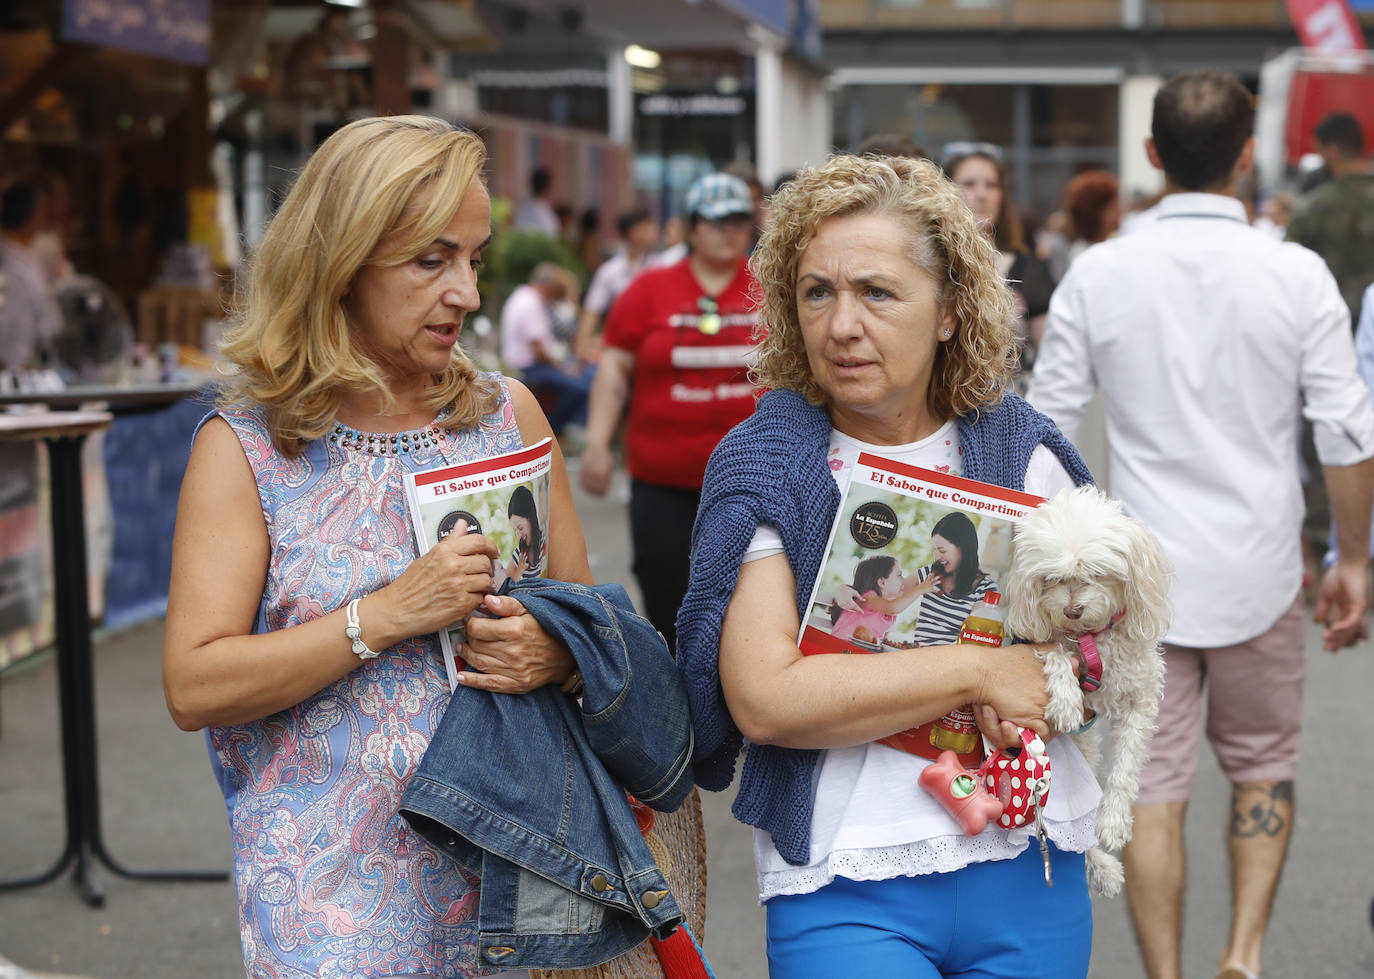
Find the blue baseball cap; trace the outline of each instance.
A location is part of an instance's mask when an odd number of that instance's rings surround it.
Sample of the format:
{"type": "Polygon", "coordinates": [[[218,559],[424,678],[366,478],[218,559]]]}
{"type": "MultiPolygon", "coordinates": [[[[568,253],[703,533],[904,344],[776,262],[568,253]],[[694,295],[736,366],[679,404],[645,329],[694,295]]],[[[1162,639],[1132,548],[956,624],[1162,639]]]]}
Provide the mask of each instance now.
{"type": "Polygon", "coordinates": [[[688,216],[697,215],[707,220],[714,220],[734,215],[754,215],[753,199],[748,186],[743,180],[730,174],[717,172],[705,175],[694,182],[688,191],[685,200],[685,210],[688,216]]]}

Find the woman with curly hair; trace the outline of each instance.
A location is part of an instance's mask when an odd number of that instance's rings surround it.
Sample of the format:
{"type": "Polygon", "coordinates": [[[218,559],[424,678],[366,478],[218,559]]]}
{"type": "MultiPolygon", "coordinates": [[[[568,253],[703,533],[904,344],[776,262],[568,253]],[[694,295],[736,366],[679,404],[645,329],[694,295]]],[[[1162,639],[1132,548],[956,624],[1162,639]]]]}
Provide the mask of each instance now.
{"type": "Polygon", "coordinates": [[[1050,736],[1043,717],[1048,694],[1034,646],[943,645],[860,656],[801,655],[797,637],[849,471],[862,450],[1043,496],[1092,479],[1075,449],[1052,424],[1008,389],[1013,369],[1015,308],[991,245],[953,183],[928,161],[843,156],[802,172],[772,199],[775,218],[751,260],[763,297],[756,373],[766,389],[753,416],[727,434],[710,460],[695,530],[689,589],[678,620],[678,657],[692,699],[697,783],[712,790],[728,788],[743,741],[750,742],[733,813],[754,828],[761,897],[765,903],[772,976],[972,975],[1082,977],[1087,972],[1092,920],[1082,853],[1091,846],[1098,787],[1069,739],[1052,741],[1055,787],[1045,812],[1055,887],[1047,889],[1040,854],[1026,828],[992,829],[970,839],[917,780],[931,760],[875,742],[973,703],[982,732],[998,747],[1016,742],[1016,724],[1050,736]]]}

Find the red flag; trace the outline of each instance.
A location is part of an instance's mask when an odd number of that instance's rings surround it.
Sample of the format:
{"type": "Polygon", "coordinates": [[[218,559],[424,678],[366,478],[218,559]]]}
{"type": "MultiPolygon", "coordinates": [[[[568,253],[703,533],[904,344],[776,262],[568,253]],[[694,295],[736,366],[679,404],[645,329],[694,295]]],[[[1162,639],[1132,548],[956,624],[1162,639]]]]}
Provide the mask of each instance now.
{"type": "Polygon", "coordinates": [[[1367,49],[1362,29],[1346,0],[1287,0],[1290,15],[1303,47],[1324,52],[1361,51],[1367,49]]]}

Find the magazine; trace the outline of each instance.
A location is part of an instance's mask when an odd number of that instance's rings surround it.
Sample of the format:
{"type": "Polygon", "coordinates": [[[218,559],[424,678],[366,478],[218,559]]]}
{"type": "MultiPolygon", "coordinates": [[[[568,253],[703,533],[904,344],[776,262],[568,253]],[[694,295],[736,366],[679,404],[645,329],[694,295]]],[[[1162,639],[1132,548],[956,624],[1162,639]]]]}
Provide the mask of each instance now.
{"type": "MultiPolygon", "coordinates": [[[[871,654],[890,650],[962,643],[1002,646],[1005,635],[1001,584],[1010,568],[1013,525],[1042,502],[1042,498],[902,463],[867,452],[860,454],[842,498],[797,642],[803,654],[844,653],[871,654]]],[[[978,767],[984,748],[968,705],[937,720],[881,739],[881,743],[934,761],[942,750],[953,750],[967,767],[978,767]]]]}
{"type": "MultiPolygon", "coordinates": [[[[501,455],[405,475],[405,492],[420,555],[424,553],[464,523],[467,533],[483,533],[496,544],[501,558],[493,563],[493,590],[498,590],[507,578],[536,577],[546,574],[550,508],[549,487],[552,462],[552,440],[547,437],[535,445],[501,455]]],[[[456,691],[461,647],[466,638],[462,621],[439,633],[450,689],[456,691]]]]}

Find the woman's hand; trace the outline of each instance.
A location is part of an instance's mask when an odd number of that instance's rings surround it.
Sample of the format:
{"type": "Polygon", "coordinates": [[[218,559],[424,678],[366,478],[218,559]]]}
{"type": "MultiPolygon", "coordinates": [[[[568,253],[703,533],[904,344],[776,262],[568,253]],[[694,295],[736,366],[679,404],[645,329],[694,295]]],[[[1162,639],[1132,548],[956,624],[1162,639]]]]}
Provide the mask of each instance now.
{"type": "MultiPolygon", "coordinates": [[[[991,704],[980,703],[972,705],[975,721],[980,730],[996,748],[1019,747],[1021,743],[1016,725],[1002,718],[991,704]]],[[[1009,648],[1034,650],[1038,660],[1046,653],[1058,648],[1054,642],[1034,645],[1017,645],[1009,648]]],[[[1045,724],[1045,731],[1035,728],[1047,744],[1062,733],[1074,733],[1060,731],[1045,724]]],[[[1075,677],[1081,675],[1083,664],[1081,656],[1076,653],[1069,658],[1075,677]]],[[[1085,708],[1084,723],[1096,715],[1094,711],[1085,708]]],[[[1043,668],[1041,678],[1043,682],[1043,668]]]]}
{"type": "Polygon", "coordinates": [[[613,459],[609,444],[593,443],[589,441],[584,448],[579,460],[579,481],[585,491],[597,496],[604,496],[612,481],[613,469],[613,459]]]}
{"type": "Polygon", "coordinates": [[[364,620],[378,613],[387,624],[383,630],[401,639],[437,632],[460,621],[477,607],[493,587],[493,566],[500,555],[494,543],[484,535],[466,533],[466,521],[460,520],[449,535],[419,557],[393,582],[372,595],[361,610],[364,620]]]}
{"type": "MultiPolygon", "coordinates": [[[[980,691],[974,702],[982,709],[990,709],[997,720],[1032,730],[1043,738],[1048,738],[1051,732],[1043,716],[1049,700],[1041,657],[1058,647],[1055,643],[1034,644],[1018,644],[991,651],[985,662],[985,672],[980,691]]],[[[1003,730],[1000,724],[989,724],[996,733],[1003,730]]],[[[975,710],[975,720],[979,719],[982,710],[975,710]]],[[[990,735],[996,745],[998,740],[990,735]]]]}
{"type": "Polygon", "coordinates": [[[1001,719],[990,705],[976,703],[972,708],[975,721],[980,731],[995,750],[1021,746],[1019,731],[1016,725],[1001,719]]]}
{"type": "MultiPolygon", "coordinates": [[[[1019,731],[1015,725],[998,717],[995,710],[987,705],[980,704],[972,706],[976,724],[995,749],[1002,749],[1021,746],[1019,731]]],[[[1050,726],[1049,733],[1042,739],[1048,744],[1061,734],[1074,734],[1074,731],[1061,731],[1050,726]]],[[[1083,719],[1085,725],[1096,717],[1096,712],[1086,706],[1083,719]]]]}
{"type": "Polygon", "coordinates": [[[472,616],[466,623],[467,640],[462,655],[474,670],[458,674],[461,685],[494,692],[522,694],[551,683],[563,683],[577,666],[566,646],[552,638],[518,600],[510,596],[486,595],[481,608],[495,617],[472,616]]]}
{"type": "Polygon", "coordinates": [[[497,573],[493,581],[492,593],[499,591],[506,579],[518,580],[524,575],[528,562],[528,554],[523,550],[517,550],[511,561],[503,566],[497,562],[497,573]]]}
{"type": "Polygon", "coordinates": [[[863,600],[855,588],[850,585],[842,583],[836,587],[832,601],[842,609],[858,612],[866,611],[863,600]]]}

